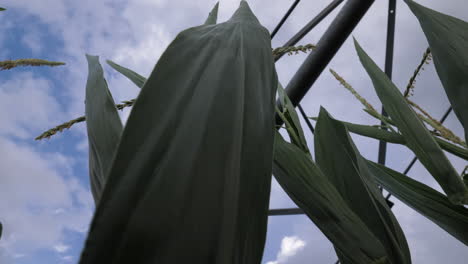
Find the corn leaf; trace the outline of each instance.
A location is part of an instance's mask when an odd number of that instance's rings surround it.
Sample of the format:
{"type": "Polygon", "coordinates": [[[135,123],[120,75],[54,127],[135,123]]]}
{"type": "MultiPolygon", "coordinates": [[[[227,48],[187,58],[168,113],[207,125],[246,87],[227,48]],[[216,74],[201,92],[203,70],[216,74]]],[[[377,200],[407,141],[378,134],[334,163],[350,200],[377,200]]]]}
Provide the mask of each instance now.
{"type": "Polygon", "coordinates": [[[89,159],[90,181],[91,189],[96,205],[101,196],[112,162],[123,128],[116,106],[103,75],[103,70],[99,62],[99,56],[86,55],[88,63],[88,77],[86,86],[85,107],[85,113],[88,136],[89,150],[89,159]]]}
{"type": "MultiPolygon", "coordinates": [[[[403,232],[391,210],[388,206],[373,177],[368,170],[366,162],[362,157],[349,136],[345,126],[341,122],[333,120],[325,109],[321,108],[315,132],[315,155],[317,164],[324,174],[335,187],[355,214],[359,216],[366,225],[369,230],[377,237],[387,252],[389,263],[402,264],[407,263],[411,263],[411,259],[407,243],[403,232]]],[[[351,259],[344,253],[345,259],[351,259]]]]}
{"type": "Polygon", "coordinates": [[[468,204],[468,191],[461,179],[435,140],[411,108],[405,101],[404,97],[398,89],[378,67],[355,40],[355,44],[357,52],[364,67],[372,80],[375,89],[385,109],[398,128],[405,139],[408,147],[413,151],[420,161],[438,182],[453,204],[468,204]]]}
{"type": "MultiPolygon", "coordinates": [[[[362,136],[373,138],[378,140],[382,140],[389,143],[401,144],[405,145],[406,141],[401,134],[389,131],[383,130],[373,126],[367,125],[356,124],[343,121],[335,120],[340,122],[345,125],[348,131],[362,136]]],[[[458,146],[439,138],[434,137],[436,141],[442,149],[457,156],[466,160],[468,160],[468,149],[458,146]]]]}
{"type": "Polygon", "coordinates": [[[7,9],[0,7],[0,11],[5,11],[7,9]]]}
{"type": "Polygon", "coordinates": [[[379,164],[368,161],[368,166],[370,170],[375,177],[378,183],[384,187],[389,192],[400,200],[432,221],[453,236],[468,246],[468,209],[460,205],[453,205],[445,196],[433,189],[398,172],[379,164]]]}
{"type": "Polygon", "coordinates": [[[1,222],[0,223],[0,238],[1,240],[3,230],[3,226],[1,222]]]}
{"type": "Polygon", "coordinates": [[[277,108],[276,111],[280,117],[285,123],[287,132],[291,139],[292,143],[299,147],[307,153],[310,153],[307,144],[297,113],[295,109],[281,84],[278,81],[277,93],[278,91],[278,96],[280,103],[280,108],[277,108]]]}
{"type": "Polygon", "coordinates": [[[126,124],[103,194],[92,221],[86,243],[80,259],[80,264],[115,263],[155,263],[162,264],[185,263],[261,263],[265,241],[271,180],[274,134],[274,102],[277,79],[271,48],[271,41],[268,30],[259,23],[246,2],[242,1],[233,16],[225,23],[193,27],[179,33],[162,55],[141,90],[126,124]]]}
{"type": "Polygon", "coordinates": [[[273,173],[278,182],[289,196],[307,215],[333,244],[337,248],[350,257],[353,263],[385,263],[386,257],[386,253],[384,248],[380,241],[369,231],[363,222],[350,208],[347,203],[330,181],[322,172],[320,169],[305,152],[295,145],[287,142],[281,136],[277,131],[275,139],[275,150],[273,168],[273,173]]]}
{"type": "Polygon", "coordinates": [[[204,24],[205,25],[209,25],[216,24],[217,22],[218,10],[219,6],[219,2],[217,2],[210,13],[204,24]]]}
{"type": "Polygon", "coordinates": [[[455,113],[463,126],[465,131],[465,141],[468,142],[468,66],[467,62],[468,60],[468,22],[459,19],[436,11],[423,6],[413,1],[405,0],[413,13],[418,19],[429,44],[436,70],[455,113]]]}
{"type": "Polygon", "coordinates": [[[110,60],[105,61],[114,69],[126,77],[136,85],[137,87],[142,88],[145,82],[146,82],[146,78],[135,72],[114,62],[110,60]]]}

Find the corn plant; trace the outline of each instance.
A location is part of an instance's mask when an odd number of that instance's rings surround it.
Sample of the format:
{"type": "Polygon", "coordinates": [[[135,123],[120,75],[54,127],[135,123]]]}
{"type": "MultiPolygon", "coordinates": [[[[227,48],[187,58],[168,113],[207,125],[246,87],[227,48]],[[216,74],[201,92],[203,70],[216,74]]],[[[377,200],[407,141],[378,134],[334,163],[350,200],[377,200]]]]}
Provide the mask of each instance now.
{"type": "MultiPolygon", "coordinates": [[[[265,239],[271,178],[272,173],[288,195],[306,214],[332,243],[341,263],[411,263],[410,251],[403,231],[378,187],[382,187],[406,204],[435,223],[462,243],[468,244],[468,193],[466,181],[452,166],[443,149],[468,161],[468,150],[465,142],[423,113],[415,113],[423,109],[408,99],[416,74],[403,95],[355,40],[356,52],[389,116],[382,116],[339,75],[332,71],[336,78],[365,104],[365,111],[383,122],[389,130],[337,120],[323,107],[317,118],[313,159],[293,105],[278,81],[273,58],[275,52],[309,51],[315,46],[288,47],[272,50],[268,32],[259,22],[245,1],[241,1],[240,6],[227,22],[217,23],[218,4],[213,8],[204,24],[181,31],[165,50],[148,78],[108,60],[110,66],[128,78],[141,89],[137,98],[116,105],[108,88],[98,56],[87,55],[89,73],[86,88],[85,115],[45,132],[35,139],[47,138],[79,122],[86,121],[89,143],[90,182],[96,209],[80,260],[80,264],[114,263],[261,263],[265,239]],[[444,194],[392,169],[363,158],[348,132],[408,146],[442,188],[444,194]],[[124,128],[117,111],[128,106],[134,107],[124,128]],[[275,112],[282,120],[290,141],[285,140],[275,126],[275,112]],[[279,105],[274,104],[277,90],[279,105]],[[430,132],[426,124],[435,127],[430,132]]],[[[449,100],[466,133],[468,113],[468,65],[467,40],[468,23],[424,7],[412,1],[406,2],[420,22],[430,47],[422,62],[426,62],[430,52],[449,100]]]]}

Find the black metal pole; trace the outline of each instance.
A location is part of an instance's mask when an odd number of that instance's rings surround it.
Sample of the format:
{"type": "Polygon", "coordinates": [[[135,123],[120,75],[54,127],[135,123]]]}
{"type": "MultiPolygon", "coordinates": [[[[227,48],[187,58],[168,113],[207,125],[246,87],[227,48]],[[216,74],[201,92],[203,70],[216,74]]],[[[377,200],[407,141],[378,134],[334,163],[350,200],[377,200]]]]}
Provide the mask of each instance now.
{"type": "MultiPolygon", "coordinates": [[[[390,80],[392,77],[393,60],[394,48],[395,23],[396,11],[396,0],[389,0],[388,16],[387,29],[386,50],[385,63],[385,72],[390,80]]],[[[385,165],[386,160],[386,156],[387,144],[384,140],[379,141],[378,159],[378,163],[385,165]]],[[[383,107],[381,111],[383,116],[388,116],[383,107]]],[[[382,129],[387,130],[384,125],[381,121],[382,129]]]]}
{"type": "Polygon", "coordinates": [[[304,214],[304,212],[302,209],[298,208],[289,208],[285,209],[270,209],[268,213],[269,216],[289,215],[295,215],[304,214]]]}
{"type": "Polygon", "coordinates": [[[298,107],[303,118],[310,130],[313,135],[315,131],[315,130],[309,119],[306,114],[301,105],[299,103],[298,107]]]}
{"type": "MultiPolygon", "coordinates": [[[[291,80],[285,90],[291,101],[294,106],[297,106],[310,88],[320,75],[323,70],[328,64],[361,19],[375,0],[349,0],[340,11],[334,20],[317,44],[317,49],[310,53],[291,80]]],[[[282,124],[281,119],[279,124],[282,124]]]]}
{"type": "Polygon", "coordinates": [[[271,34],[271,39],[273,39],[276,34],[279,30],[290,15],[300,1],[301,0],[296,0],[291,6],[283,17],[274,29],[271,34]]]}
{"type": "MultiPolygon", "coordinates": [[[[329,14],[340,4],[344,1],[342,0],[334,0],[318,14],[307,24],[297,33],[288,41],[282,46],[285,47],[292,46],[294,45],[298,42],[307,34],[317,25],[329,14]]],[[[275,57],[275,61],[278,61],[284,54],[275,57]]]]}

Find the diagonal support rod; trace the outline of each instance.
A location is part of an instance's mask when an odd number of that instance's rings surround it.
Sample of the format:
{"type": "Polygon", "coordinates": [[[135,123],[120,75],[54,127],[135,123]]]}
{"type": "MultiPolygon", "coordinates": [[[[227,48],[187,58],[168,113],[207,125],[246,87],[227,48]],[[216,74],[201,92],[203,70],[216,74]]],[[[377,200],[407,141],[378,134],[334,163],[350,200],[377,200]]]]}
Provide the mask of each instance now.
{"type": "Polygon", "coordinates": [[[292,12],[296,7],[300,0],[296,0],[291,6],[283,17],[274,29],[271,34],[271,39],[273,39],[276,34],[288,18],[292,12]]]}
{"type": "MultiPolygon", "coordinates": [[[[293,105],[297,106],[310,88],[318,78],[323,70],[328,64],[362,18],[370,7],[374,2],[374,0],[348,0],[326,31],[317,44],[317,49],[308,56],[300,67],[287,86],[285,90],[293,105]]],[[[277,116],[276,121],[277,125],[282,125],[281,119],[277,116]]]]}

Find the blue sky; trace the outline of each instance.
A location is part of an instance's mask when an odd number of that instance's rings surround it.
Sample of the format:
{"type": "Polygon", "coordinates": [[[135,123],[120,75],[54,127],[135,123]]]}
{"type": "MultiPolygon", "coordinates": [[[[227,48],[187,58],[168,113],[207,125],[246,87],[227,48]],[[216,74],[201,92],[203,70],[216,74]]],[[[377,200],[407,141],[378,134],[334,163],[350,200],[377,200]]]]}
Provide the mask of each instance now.
{"type": "MultiPolygon", "coordinates": [[[[138,88],[104,64],[104,59],[111,59],[147,76],[166,47],[181,30],[203,23],[215,1],[117,0],[53,0],[29,1],[7,0],[0,3],[8,11],[0,13],[0,46],[0,59],[37,58],[63,61],[68,64],[59,67],[21,68],[0,72],[0,149],[2,174],[0,178],[0,220],[4,225],[4,232],[0,244],[0,263],[25,264],[50,263],[77,263],[94,207],[89,189],[87,142],[85,124],[79,124],[47,140],[34,142],[33,138],[49,128],[84,114],[84,99],[87,68],[84,53],[99,55],[112,93],[116,101],[128,100],[137,96],[138,88]]],[[[333,263],[337,258],[330,243],[305,216],[270,217],[267,242],[263,262],[273,264],[333,263]]],[[[394,211],[407,237],[414,263],[460,263],[468,257],[468,248],[427,220],[395,199],[394,211]]],[[[310,116],[316,116],[321,105],[337,118],[358,123],[377,124],[374,120],[364,113],[360,104],[334,80],[327,69],[304,99],[303,106],[310,116]]],[[[403,2],[398,1],[394,80],[399,87],[404,87],[419,61],[427,44],[417,22],[403,2]]],[[[375,3],[353,34],[373,59],[382,66],[384,61],[387,0],[375,3]]],[[[337,71],[376,107],[381,107],[368,77],[360,64],[349,39],[328,67],[337,71]]],[[[440,117],[449,105],[432,64],[428,65],[418,78],[414,100],[425,108],[436,118],[440,117]]],[[[318,0],[314,1],[302,1],[274,40],[272,46],[277,47],[284,43],[330,1],[318,0]]],[[[249,4],[263,25],[271,31],[293,1],[278,1],[250,0],[249,4]]],[[[464,0],[419,0],[422,4],[468,21],[464,0]]],[[[276,65],[280,80],[284,87],[307,55],[286,56],[276,65]]],[[[403,147],[390,144],[387,165],[401,172],[413,156],[411,152],[403,147]]],[[[282,208],[295,206],[275,181],[272,187],[270,208],[282,208]]],[[[378,142],[353,135],[361,154],[371,159],[376,160],[378,142]]],[[[336,10],[299,43],[315,43],[336,14],[336,10]]],[[[418,162],[409,175],[439,190],[438,185],[418,162]]],[[[226,21],[238,5],[239,0],[222,0],[220,4],[219,21],[226,21]]],[[[462,135],[462,128],[452,114],[445,123],[458,135],[462,135]]],[[[447,155],[458,171],[466,164],[455,157],[447,155]]],[[[121,112],[122,119],[126,122],[130,109],[121,112]]],[[[313,148],[313,137],[307,132],[309,145],[313,148]]]]}

